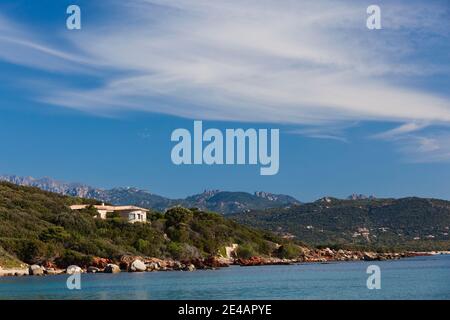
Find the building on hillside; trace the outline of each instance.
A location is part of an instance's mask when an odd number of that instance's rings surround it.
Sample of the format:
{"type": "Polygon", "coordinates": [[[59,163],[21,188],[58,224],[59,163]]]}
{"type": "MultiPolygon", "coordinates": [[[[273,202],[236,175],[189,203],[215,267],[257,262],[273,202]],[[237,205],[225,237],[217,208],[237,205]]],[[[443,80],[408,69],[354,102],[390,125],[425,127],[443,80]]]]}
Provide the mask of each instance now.
{"type": "MultiPolygon", "coordinates": [[[[96,209],[98,213],[97,217],[101,219],[106,219],[108,214],[112,214],[117,213],[121,218],[126,219],[129,223],[142,222],[147,222],[147,212],[150,210],[135,206],[115,206],[105,205],[103,202],[102,205],[92,205],[96,209]]],[[[73,210],[81,210],[86,208],[91,205],[82,205],[73,205],[69,207],[73,210]]]]}

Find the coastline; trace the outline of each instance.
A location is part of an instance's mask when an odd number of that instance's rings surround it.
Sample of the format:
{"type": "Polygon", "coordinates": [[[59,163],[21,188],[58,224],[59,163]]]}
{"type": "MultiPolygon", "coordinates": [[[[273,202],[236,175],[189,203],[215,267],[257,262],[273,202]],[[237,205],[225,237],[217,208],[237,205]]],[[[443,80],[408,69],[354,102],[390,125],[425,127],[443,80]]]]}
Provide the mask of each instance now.
{"type": "Polygon", "coordinates": [[[228,267],[232,265],[236,265],[244,267],[249,266],[280,265],[289,265],[303,263],[321,263],[355,261],[373,261],[396,260],[404,258],[422,256],[445,255],[449,255],[450,251],[441,251],[419,252],[411,251],[399,253],[380,253],[363,251],[335,250],[328,248],[323,249],[311,249],[308,253],[301,257],[293,259],[284,259],[269,257],[252,257],[247,259],[227,257],[211,257],[204,259],[181,260],[165,259],[126,255],[115,261],[105,258],[96,258],[91,266],[80,267],[72,265],[65,268],[59,268],[50,263],[42,265],[28,265],[22,268],[2,268],[0,265],[0,277],[29,276],[47,276],[64,274],[83,273],[109,273],[132,272],[153,272],[176,271],[215,270],[215,269],[228,267]]]}

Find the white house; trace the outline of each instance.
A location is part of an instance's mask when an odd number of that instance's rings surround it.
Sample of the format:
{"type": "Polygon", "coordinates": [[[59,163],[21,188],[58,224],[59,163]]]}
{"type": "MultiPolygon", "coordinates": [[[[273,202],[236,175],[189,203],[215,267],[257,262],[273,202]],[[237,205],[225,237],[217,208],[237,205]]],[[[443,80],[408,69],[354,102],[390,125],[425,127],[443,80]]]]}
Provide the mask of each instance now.
{"type": "MultiPolygon", "coordinates": [[[[106,219],[108,213],[118,213],[122,218],[126,219],[129,223],[142,222],[147,222],[147,212],[150,210],[135,206],[111,206],[103,204],[101,205],[94,205],[93,207],[97,210],[98,214],[96,217],[98,217],[101,219],[106,219]]],[[[75,205],[69,206],[73,210],[81,210],[91,206],[86,204],[81,205],[75,205]]]]}

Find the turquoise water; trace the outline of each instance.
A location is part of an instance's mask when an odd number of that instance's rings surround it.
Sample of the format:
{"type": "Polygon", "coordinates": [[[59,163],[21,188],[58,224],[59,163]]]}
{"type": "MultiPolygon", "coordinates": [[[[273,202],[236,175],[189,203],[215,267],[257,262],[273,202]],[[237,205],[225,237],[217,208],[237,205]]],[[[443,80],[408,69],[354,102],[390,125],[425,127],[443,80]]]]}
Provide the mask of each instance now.
{"type": "Polygon", "coordinates": [[[450,256],[433,256],[431,257],[418,257],[393,261],[371,262],[345,262],[325,264],[304,264],[288,266],[231,267],[218,270],[187,272],[123,273],[117,274],[81,274],[81,290],[68,290],[66,286],[67,275],[44,277],[14,277],[0,278],[0,299],[450,299],[450,256]],[[377,264],[381,269],[381,290],[369,290],[366,286],[367,275],[366,270],[370,264],[377,264]]]}

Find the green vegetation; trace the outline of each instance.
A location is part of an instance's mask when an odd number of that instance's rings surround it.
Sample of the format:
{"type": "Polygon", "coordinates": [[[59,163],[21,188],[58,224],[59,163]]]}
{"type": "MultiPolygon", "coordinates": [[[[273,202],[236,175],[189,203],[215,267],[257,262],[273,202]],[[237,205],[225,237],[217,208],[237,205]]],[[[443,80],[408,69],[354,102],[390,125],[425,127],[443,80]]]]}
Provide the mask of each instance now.
{"type": "Polygon", "coordinates": [[[296,239],[309,245],[336,248],[342,248],[360,250],[374,250],[384,252],[395,250],[414,250],[418,251],[445,250],[450,250],[449,230],[450,224],[450,201],[417,198],[342,200],[331,198],[325,198],[315,202],[284,208],[254,211],[246,213],[231,215],[231,218],[240,223],[267,230],[271,230],[281,235],[293,235],[296,239]]]}
{"type": "Polygon", "coordinates": [[[247,244],[240,246],[237,250],[237,257],[240,258],[246,259],[251,258],[251,257],[256,255],[256,252],[253,246],[247,244]]]}
{"type": "Polygon", "coordinates": [[[303,252],[299,246],[293,245],[289,243],[287,243],[279,247],[278,251],[278,255],[280,258],[291,259],[297,258],[302,255],[303,252]]]}
{"type": "Polygon", "coordinates": [[[0,267],[7,268],[20,268],[22,263],[18,259],[7,252],[1,247],[0,248],[0,267]]]}
{"type": "Polygon", "coordinates": [[[131,224],[116,216],[112,216],[104,220],[93,218],[98,213],[92,206],[80,211],[71,211],[68,205],[85,203],[96,204],[96,201],[64,196],[30,187],[22,187],[7,183],[0,183],[0,250],[1,264],[14,260],[29,263],[41,263],[45,261],[51,261],[63,267],[71,264],[88,265],[93,257],[117,258],[124,254],[140,255],[163,258],[188,259],[211,256],[224,251],[224,247],[236,243],[244,249],[248,248],[245,254],[268,256],[277,254],[276,243],[284,243],[285,241],[269,232],[261,231],[241,225],[218,214],[177,207],[170,209],[164,214],[157,212],[149,212],[148,217],[149,223],[141,223],[131,224]]]}

